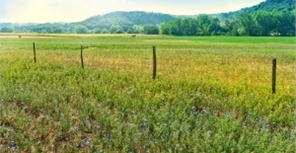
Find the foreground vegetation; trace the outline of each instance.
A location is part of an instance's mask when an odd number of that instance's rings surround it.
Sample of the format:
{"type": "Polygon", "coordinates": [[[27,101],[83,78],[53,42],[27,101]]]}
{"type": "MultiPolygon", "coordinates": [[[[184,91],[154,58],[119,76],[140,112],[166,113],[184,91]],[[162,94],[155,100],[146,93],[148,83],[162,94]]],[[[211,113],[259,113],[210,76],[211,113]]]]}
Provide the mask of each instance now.
{"type": "Polygon", "coordinates": [[[142,36],[132,37],[128,35],[108,36],[89,35],[84,37],[76,35],[46,35],[40,36],[26,35],[19,39],[11,38],[18,36],[1,37],[0,76],[0,152],[10,151],[49,152],[166,152],[294,152],[296,145],[295,121],[296,117],[295,106],[295,46],[293,38],[275,37],[180,37],[142,36]],[[274,56],[278,59],[277,94],[271,94],[271,60],[274,56]],[[154,44],[157,49],[158,71],[156,80],[152,80],[152,48],[154,44]],[[84,45],[84,55],[85,69],[80,68],[80,44],[84,45]],[[32,42],[36,42],[37,54],[37,63],[33,63],[32,42]]]}

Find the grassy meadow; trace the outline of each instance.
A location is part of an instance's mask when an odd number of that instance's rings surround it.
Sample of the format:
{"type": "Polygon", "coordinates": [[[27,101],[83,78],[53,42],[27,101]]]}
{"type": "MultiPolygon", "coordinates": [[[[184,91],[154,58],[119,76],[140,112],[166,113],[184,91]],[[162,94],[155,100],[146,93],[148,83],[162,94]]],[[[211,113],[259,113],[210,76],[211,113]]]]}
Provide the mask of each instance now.
{"type": "Polygon", "coordinates": [[[22,35],[21,39],[16,35],[0,34],[0,152],[145,152],[268,152],[296,152],[296,121],[295,88],[296,82],[295,71],[296,66],[295,39],[291,37],[182,37],[138,35],[134,38],[130,35],[22,35]],[[277,58],[277,89],[276,94],[272,94],[271,85],[272,58],[277,58]],[[157,78],[152,80],[152,46],[156,46],[157,58],[157,78]],[[33,60],[32,42],[36,42],[37,64],[33,60]],[[84,69],[81,68],[80,57],[80,48],[83,44],[84,69]]]}

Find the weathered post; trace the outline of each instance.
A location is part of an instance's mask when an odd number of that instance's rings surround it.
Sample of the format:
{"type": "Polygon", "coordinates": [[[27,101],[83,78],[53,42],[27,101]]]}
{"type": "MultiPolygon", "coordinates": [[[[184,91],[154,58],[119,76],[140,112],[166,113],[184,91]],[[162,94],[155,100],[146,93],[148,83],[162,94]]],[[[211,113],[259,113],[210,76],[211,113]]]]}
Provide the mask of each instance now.
{"type": "Polygon", "coordinates": [[[275,94],[276,92],[276,68],[277,62],[275,57],[272,61],[272,93],[275,94]]]}
{"type": "Polygon", "coordinates": [[[83,45],[81,45],[81,63],[83,70],[84,68],[83,55],[83,45]]]}
{"type": "Polygon", "coordinates": [[[157,61],[156,60],[156,49],[154,45],[153,48],[153,77],[151,78],[155,79],[156,77],[157,61]]]}
{"type": "Polygon", "coordinates": [[[34,59],[34,63],[36,63],[36,53],[35,42],[33,42],[33,49],[34,59]]]}

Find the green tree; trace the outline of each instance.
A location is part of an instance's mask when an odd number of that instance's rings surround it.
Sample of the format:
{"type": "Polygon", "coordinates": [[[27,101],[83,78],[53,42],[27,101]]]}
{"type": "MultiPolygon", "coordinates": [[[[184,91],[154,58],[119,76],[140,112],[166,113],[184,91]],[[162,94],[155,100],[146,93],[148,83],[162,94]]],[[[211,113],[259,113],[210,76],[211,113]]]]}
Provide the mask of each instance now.
{"type": "Polygon", "coordinates": [[[159,28],[157,26],[153,25],[145,25],[143,31],[145,34],[159,34],[159,28]]]}
{"type": "Polygon", "coordinates": [[[279,35],[288,36],[295,35],[295,16],[292,12],[284,11],[278,12],[274,12],[258,11],[252,13],[246,14],[242,14],[237,17],[236,21],[239,32],[240,35],[261,36],[275,35],[279,35]]]}
{"type": "Polygon", "coordinates": [[[133,31],[130,27],[127,31],[128,34],[132,34],[133,32],[133,31]]]}
{"type": "Polygon", "coordinates": [[[271,32],[274,28],[275,30],[276,20],[273,15],[274,14],[266,12],[260,11],[252,14],[255,22],[255,25],[258,31],[257,35],[261,35],[265,36],[270,35],[271,32]]]}
{"type": "Polygon", "coordinates": [[[183,19],[179,18],[173,21],[161,24],[160,28],[161,34],[176,35],[182,36],[183,35],[214,35],[221,34],[223,29],[221,28],[219,19],[217,18],[212,18],[206,15],[201,15],[195,19],[191,18],[183,19]]]}
{"type": "Polygon", "coordinates": [[[46,33],[54,33],[54,30],[52,26],[51,25],[47,25],[45,28],[46,33]]]}
{"type": "Polygon", "coordinates": [[[210,35],[212,31],[211,30],[212,18],[207,15],[202,15],[197,17],[198,31],[198,35],[210,35]]]}
{"type": "Polygon", "coordinates": [[[237,36],[239,35],[238,30],[238,29],[237,25],[235,21],[232,22],[228,20],[225,20],[224,22],[224,26],[221,27],[223,32],[227,35],[237,36]]]}
{"type": "Polygon", "coordinates": [[[107,34],[111,32],[110,31],[106,29],[103,29],[101,33],[103,34],[107,34]]]}
{"type": "Polygon", "coordinates": [[[134,26],[130,29],[132,29],[132,33],[138,34],[139,33],[143,33],[144,29],[143,31],[143,26],[136,25],[132,25],[134,26]]]}
{"type": "Polygon", "coordinates": [[[14,31],[13,28],[9,27],[2,27],[0,31],[0,32],[5,33],[12,33],[14,31]]]}
{"type": "Polygon", "coordinates": [[[87,27],[82,25],[79,25],[75,27],[75,29],[76,33],[81,34],[85,34],[89,32],[88,28],[87,27]]]}
{"type": "Polygon", "coordinates": [[[279,12],[275,14],[275,17],[277,21],[276,24],[276,28],[275,28],[277,32],[281,35],[286,36],[290,36],[295,35],[295,16],[292,12],[282,11],[284,12],[279,12]]]}
{"type": "Polygon", "coordinates": [[[170,24],[173,24],[170,22],[165,23],[161,24],[160,29],[160,33],[166,35],[171,35],[171,31],[170,24]]]}
{"type": "Polygon", "coordinates": [[[123,28],[119,25],[112,25],[110,28],[110,33],[115,34],[119,34],[124,33],[123,28]]]}
{"type": "Polygon", "coordinates": [[[102,32],[103,31],[99,28],[96,28],[92,31],[97,34],[101,34],[102,32]]]}
{"type": "Polygon", "coordinates": [[[211,34],[212,35],[220,35],[220,34],[222,30],[221,26],[220,25],[220,20],[217,18],[211,18],[210,21],[209,27],[209,31],[211,34]]]}
{"type": "Polygon", "coordinates": [[[188,28],[186,28],[187,30],[185,33],[185,35],[196,35],[198,31],[197,30],[197,20],[193,19],[194,18],[190,18],[185,21],[185,22],[188,26],[188,28]]]}
{"type": "Polygon", "coordinates": [[[64,32],[63,28],[59,27],[55,29],[54,28],[54,33],[63,33],[64,32]]]}
{"type": "Polygon", "coordinates": [[[260,27],[256,26],[256,25],[251,14],[244,13],[244,14],[239,15],[236,20],[236,22],[238,26],[238,31],[240,35],[248,35],[253,36],[258,35],[258,31],[260,30],[260,27]]]}

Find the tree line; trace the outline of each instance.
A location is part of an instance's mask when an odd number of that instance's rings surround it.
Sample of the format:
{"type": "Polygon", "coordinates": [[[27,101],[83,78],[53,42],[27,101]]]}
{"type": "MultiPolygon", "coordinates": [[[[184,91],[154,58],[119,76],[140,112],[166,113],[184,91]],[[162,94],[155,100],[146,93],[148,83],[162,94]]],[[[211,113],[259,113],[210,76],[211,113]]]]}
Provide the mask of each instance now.
{"type": "Polygon", "coordinates": [[[162,23],[157,25],[153,24],[124,26],[120,25],[112,25],[108,28],[92,27],[92,28],[82,23],[58,23],[52,24],[48,23],[35,25],[28,25],[24,26],[20,25],[13,26],[8,24],[5,26],[1,27],[0,32],[11,33],[11,32],[26,33],[76,33],[81,34],[94,33],[98,34],[102,33],[119,34],[124,33],[137,34],[141,33],[146,34],[161,34],[165,35],[188,36],[204,36],[213,35],[256,36],[268,36],[272,35],[291,36],[295,36],[295,16],[293,12],[289,11],[278,11],[276,12],[260,11],[249,13],[243,13],[236,16],[234,20],[227,20],[221,21],[217,18],[212,17],[208,15],[201,15],[195,18],[178,18],[174,20],[162,23]]]}
{"type": "Polygon", "coordinates": [[[291,12],[286,11],[280,12],[276,12],[258,11],[251,13],[244,13],[237,16],[235,20],[232,21],[226,20],[222,22],[217,18],[213,18],[209,16],[205,15],[198,16],[197,18],[177,19],[173,21],[167,22],[161,25],[160,26],[160,34],[183,36],[198,35],[232,35],[239,36],[237,35],[248,36],[268,36],[272,35],[293,36],[295,35],[295,15],[291,12]]]}
{"type": "Polygon", "coordinates": [[[141,25],[133,25],[130,27],[126,27],[119,25],[111,25],[110,28],[104,28],[94,27],[93,29],[89,28],[83,24],[79,23],[75,23],[71,24],[67,23],[57,23],[53,24],[49,23],[44,23],[46,24],[35,24],[23,26],[16,25],[10,24],[5,24],[4,26],[0,27],[0,32],[5,33],[30,33],[57,34],[63,34],[61,33],[69,34],[73,33],[82,34],[121,34],[125,33],[134,34],[159,34],[159,27],[156,25],[148,24],[143,26],[141,25]]]}

